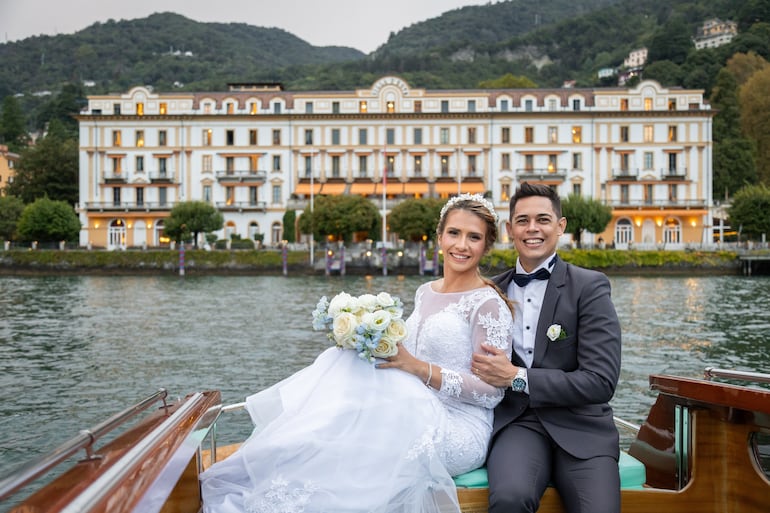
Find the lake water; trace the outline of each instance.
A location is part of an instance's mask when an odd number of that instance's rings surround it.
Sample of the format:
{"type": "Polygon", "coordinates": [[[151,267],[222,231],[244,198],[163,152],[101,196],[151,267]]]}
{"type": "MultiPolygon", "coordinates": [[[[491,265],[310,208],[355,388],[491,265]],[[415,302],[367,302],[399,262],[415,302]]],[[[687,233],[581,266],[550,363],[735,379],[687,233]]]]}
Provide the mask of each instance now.
{"type": "MultiPolygon", "coordinates": [[[[219,389],[226,404],[236,402],[307,365],[329,344],[324,334],[311,330],[311,312],[321,295],[331,296],[343,290],[355,294],[385,290],[403,299],[406,313],[412,310],[414,289],[432,277],[364,276],[239,277],[170,275],[166,276],[113,277],[107,276],[0,277],[0,389],[4,390],[0,408],[0,476],[34,456],[49,450],[164,386],[173,398],[196,390],[219,389]]],[[[648,375],[657,372],[699,377],[707,366],[764,372],[770,371],[770,310],[770,276],[612,277],[613,297],[623,330],[622,375],[613,404],[617,416],[641,424],[654,397],[648,390],[648,375]]],[[[237,439],[249,431],[247,418],[222,436],[237,439]]]]}

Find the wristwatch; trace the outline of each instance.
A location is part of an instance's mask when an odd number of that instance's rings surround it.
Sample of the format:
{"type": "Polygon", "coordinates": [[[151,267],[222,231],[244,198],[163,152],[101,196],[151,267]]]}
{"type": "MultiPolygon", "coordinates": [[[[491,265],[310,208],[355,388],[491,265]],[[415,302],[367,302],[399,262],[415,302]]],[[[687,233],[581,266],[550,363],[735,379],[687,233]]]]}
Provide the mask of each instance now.
{"type": "Polygon", "coordinates": [[[525,392],[527,385],[527,370],[523,367],[519,367],[517,374],[511,382],[511,387],[514,392],[525,392]]]}

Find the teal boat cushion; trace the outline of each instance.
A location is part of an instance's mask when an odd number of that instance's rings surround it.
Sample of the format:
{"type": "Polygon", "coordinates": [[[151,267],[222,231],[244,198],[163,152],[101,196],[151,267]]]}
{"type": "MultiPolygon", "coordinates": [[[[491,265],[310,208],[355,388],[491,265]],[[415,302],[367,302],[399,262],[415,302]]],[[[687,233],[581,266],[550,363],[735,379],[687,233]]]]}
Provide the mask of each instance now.
{"type": "MultiPolygon", "coordinates": [[[[620,452],[619,467],[621,485],[621,489],[642,489],[646,479],[646,473],[644,465],[638,460],[624,452],[620,452]]],[[[488,488],[487,472],[485,466],[454,477],[455,484],[459,488],[488,488]]]]}

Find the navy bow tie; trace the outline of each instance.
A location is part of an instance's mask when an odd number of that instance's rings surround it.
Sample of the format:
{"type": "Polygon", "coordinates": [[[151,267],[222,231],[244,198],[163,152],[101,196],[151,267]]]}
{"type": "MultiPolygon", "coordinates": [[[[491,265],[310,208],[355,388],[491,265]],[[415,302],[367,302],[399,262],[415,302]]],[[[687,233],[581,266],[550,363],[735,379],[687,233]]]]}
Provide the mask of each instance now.
{"type": "Polygon", "coordinates": [[[529,284],[531,280],[549,280],[551,273],[545,268],[539,268],[535,273],[529,274],[524,274],[518,273],[514,274],[513,279],[516,284],[521,287],[524,287],[529,284]]]}

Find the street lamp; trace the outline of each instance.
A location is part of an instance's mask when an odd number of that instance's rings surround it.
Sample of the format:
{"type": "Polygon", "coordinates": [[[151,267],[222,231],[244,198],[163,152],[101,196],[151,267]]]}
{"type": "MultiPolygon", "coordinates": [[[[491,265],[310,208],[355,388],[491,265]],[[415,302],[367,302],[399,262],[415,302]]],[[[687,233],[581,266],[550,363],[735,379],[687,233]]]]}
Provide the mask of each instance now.
{"type": "Polygon", "coordinates": [[[310,173],[310,205],[311,225],[310,242],[309,246],[310,250],[310,260],[311,268],[314,267],[314,220],[313,216],[314,204],[314,169],[313,171],[314,163],[314,150],[311,150],[310,173]]]}

